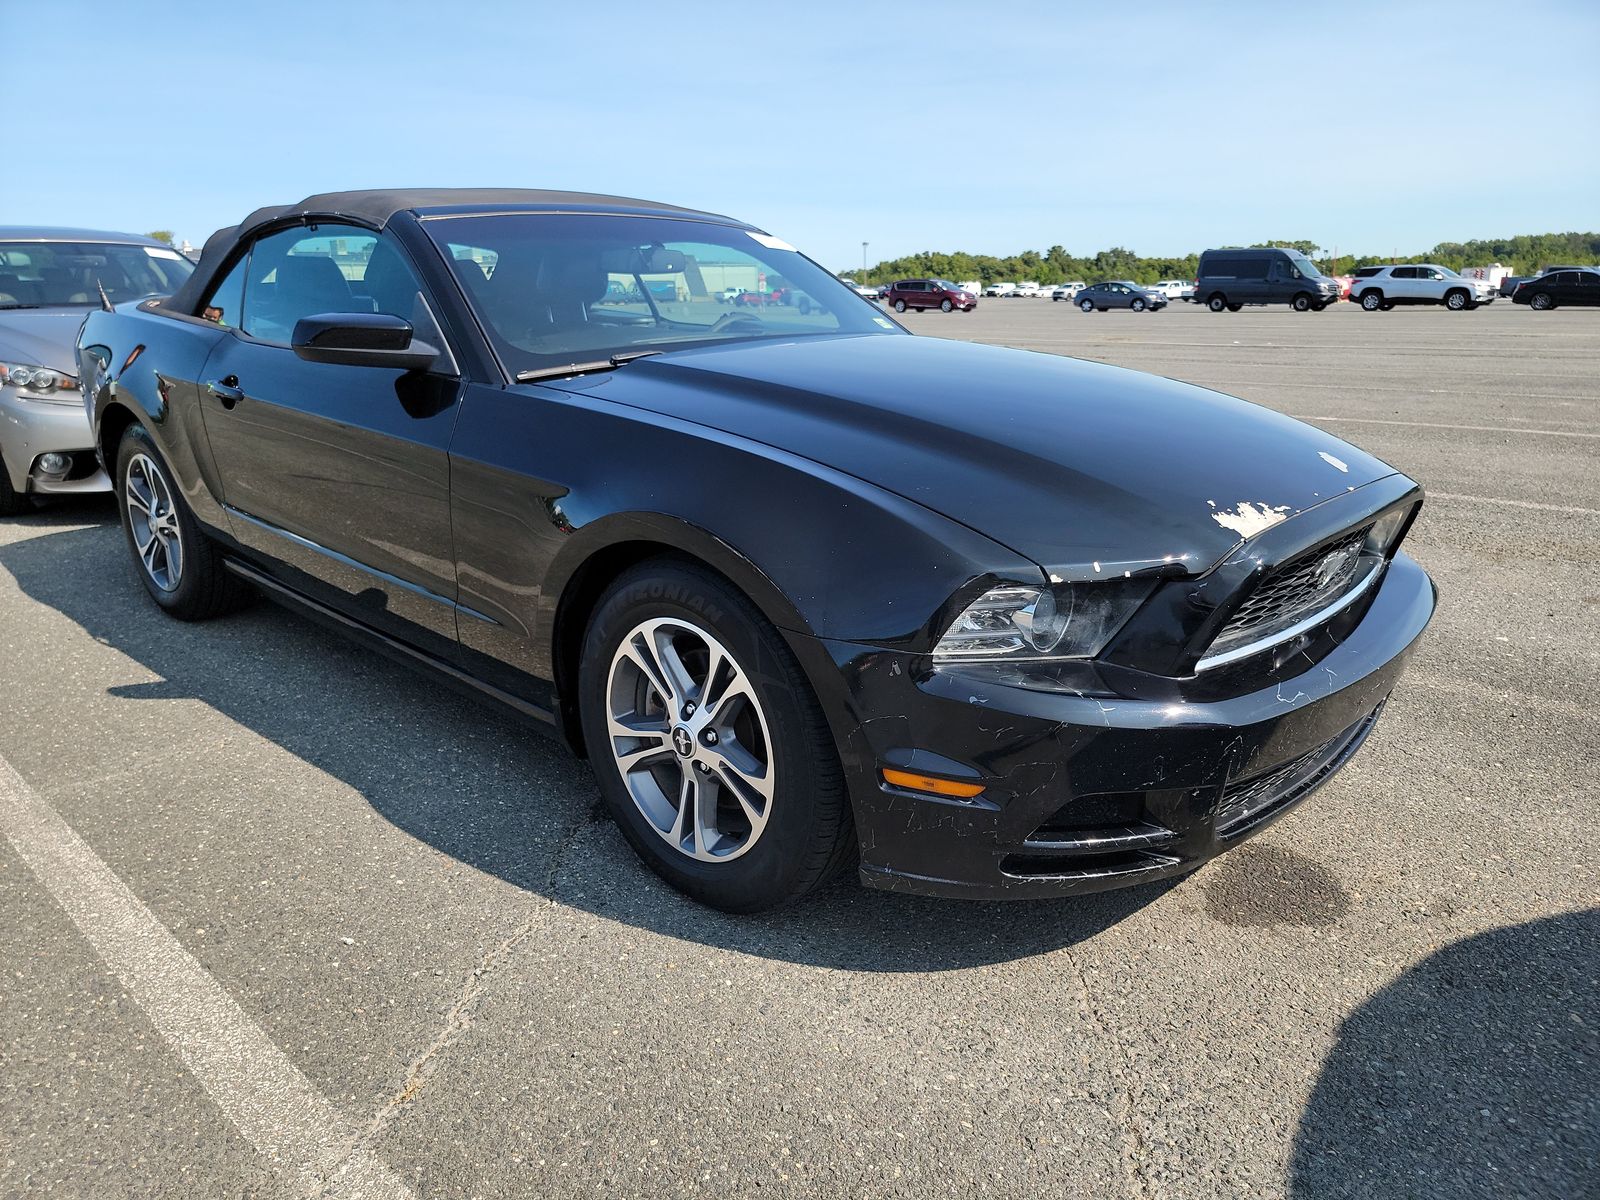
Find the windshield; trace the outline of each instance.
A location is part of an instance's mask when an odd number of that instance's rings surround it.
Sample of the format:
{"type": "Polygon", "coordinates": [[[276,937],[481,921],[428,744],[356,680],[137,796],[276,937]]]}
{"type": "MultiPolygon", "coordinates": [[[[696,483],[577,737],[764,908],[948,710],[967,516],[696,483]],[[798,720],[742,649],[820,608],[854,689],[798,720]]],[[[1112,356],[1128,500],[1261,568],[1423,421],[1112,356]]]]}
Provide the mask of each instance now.
{"type": "Polygon", "coordinates": [[[193,265],[174,250],[164,247],[116,243],[49,241],[0,241],[0,308],[99,304],[101,286],[113,303],[156,295],[170,295],[192,273],[193,265]]]}
{"type": "Polygon", "coordinates": [[[1315,279],[1321,276],[1321,271],[1309,258],[1299,254],[1289,256],[1294,265],[1303,277],[1315,279]]]}
{"type": "Polygon", "coordinates": [[[447,259],[510,374],[648,350],[669,350],[725,342],[841,334],[904,334],[902,329],[823,269],[776,238],[693,219],[514,213],[424,218],[423,226],[447,259]]]}
{"type": "Polygon", "coordinates": [[[957,291],[962,290],[954,283],[944,280],[935,280],[935,284],[938,288],[949,291],[957,291]]]}

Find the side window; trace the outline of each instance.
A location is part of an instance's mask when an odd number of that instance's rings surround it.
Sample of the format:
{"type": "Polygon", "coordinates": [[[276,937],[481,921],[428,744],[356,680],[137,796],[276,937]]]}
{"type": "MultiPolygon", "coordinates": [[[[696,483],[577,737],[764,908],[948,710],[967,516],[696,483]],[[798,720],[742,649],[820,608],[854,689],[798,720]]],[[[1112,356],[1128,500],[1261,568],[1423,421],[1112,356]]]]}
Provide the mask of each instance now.
{"type": "Polygon", "coordinates": [[[1236,278],[1250,280],[1263,280],[1267,278],[1268,272],[1268,263],[1266,259],[1260,257],[1248,259],[1239,260],[1236,278]]]}
{"type": "MultiPolygon", "coordinates": [[[[391,314],[410,322],[417,339],[446,350],[444,340],[409,263],[391,239],[357,227],[324,224],[289,228],[259,239],[250,253],[241,329],[258,340],[288,345],[297,321],[311,315],[346,312],[391,314]]],[[[454,366],[441,362],[440,369],[453,372],[454,366]]]]}
{"type": "Polygon", "coordinates": [[[241,316],[245,279],[248,265],[248,256],[240,259],[226,275],[212,290],[199,315],[224,327],[235,328],[239,327],[241,316]]]}

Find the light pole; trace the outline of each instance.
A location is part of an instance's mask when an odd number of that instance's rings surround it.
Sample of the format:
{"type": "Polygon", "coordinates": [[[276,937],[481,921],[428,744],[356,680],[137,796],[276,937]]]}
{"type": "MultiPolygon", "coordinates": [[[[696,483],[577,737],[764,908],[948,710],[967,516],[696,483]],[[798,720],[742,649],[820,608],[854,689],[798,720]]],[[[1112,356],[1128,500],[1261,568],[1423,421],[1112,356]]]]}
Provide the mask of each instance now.
{"type": "Polygon", "coordinates": [[[867,251],[869,243],[866,240],[861,243],[862,247],[862,265],[863,273],[865,273],[867,269],[867,251]]]}

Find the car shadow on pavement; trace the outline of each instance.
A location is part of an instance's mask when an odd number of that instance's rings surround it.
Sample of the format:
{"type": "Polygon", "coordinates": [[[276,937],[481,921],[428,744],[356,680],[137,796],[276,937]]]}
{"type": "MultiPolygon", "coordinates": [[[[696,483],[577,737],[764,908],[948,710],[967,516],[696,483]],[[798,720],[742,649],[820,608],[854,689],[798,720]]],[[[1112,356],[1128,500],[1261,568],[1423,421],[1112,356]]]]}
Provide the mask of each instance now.
{"type": "Polygon", "coordinates": [[[158,676],[161,681],[111,688],[123,699],[197,699],[357,791],[389,822],[441,852],[511,884],[610,919],[671,936],[750,954],[841,969],[883,972],[943,970],[1014,960],[1071,946],[1131,915],[1176,885],[1174,881],[1066,900],[1022,903],[945,901],[870,891],[848,876],[793,908],[753,917],[731,917],[699,906],[676,894],[639,863],[599,808],[598,793],[586,765],[554,740],[503,713],[439,687],[437,682],[328,632],[314,622],[264,602],[240,614],[204,624],[181,626],[154,609],[132,571],[114,514],[103,512],[94,528],[71,528],[0,547],[0,562],[29,598],[51,607],[158,676]]]}
{"type": "Polygon", "coordinates": [[[1366,1197],[1548,1197],[1552,1200],[1600,1195],[1600,909],[1590,909],[1479,934],[1440,950],[1388,985],[1345,1021],[1301,1119],[1294,1144],[1289,1195],[1306,1200],[1366,1197]]]}

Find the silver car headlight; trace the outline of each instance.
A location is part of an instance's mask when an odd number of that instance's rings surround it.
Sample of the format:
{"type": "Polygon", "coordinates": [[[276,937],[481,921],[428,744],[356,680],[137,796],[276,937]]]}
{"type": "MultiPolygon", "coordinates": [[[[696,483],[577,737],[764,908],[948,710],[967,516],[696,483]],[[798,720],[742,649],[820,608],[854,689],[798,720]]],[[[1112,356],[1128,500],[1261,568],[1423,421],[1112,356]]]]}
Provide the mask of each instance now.
{"type": "Polygon", "coordinates": [[[1098,654],[1145,600],[1156,585],[1154,579],[1121,579],[1102,582],[1062,583],[1044,587],[1008,585],[993,588],[965,608],[934,647],[933,656],[938,664],[1034,661],[1088,658],[1098,654]]]}
{"type": "Polygon", "coordinates": [[[78,382],[73,375],[36,365],[0,361],[0,386],[16,386],[25,399],[65,405],[76,405],[82,401],[76,393],[78,382]]]}

